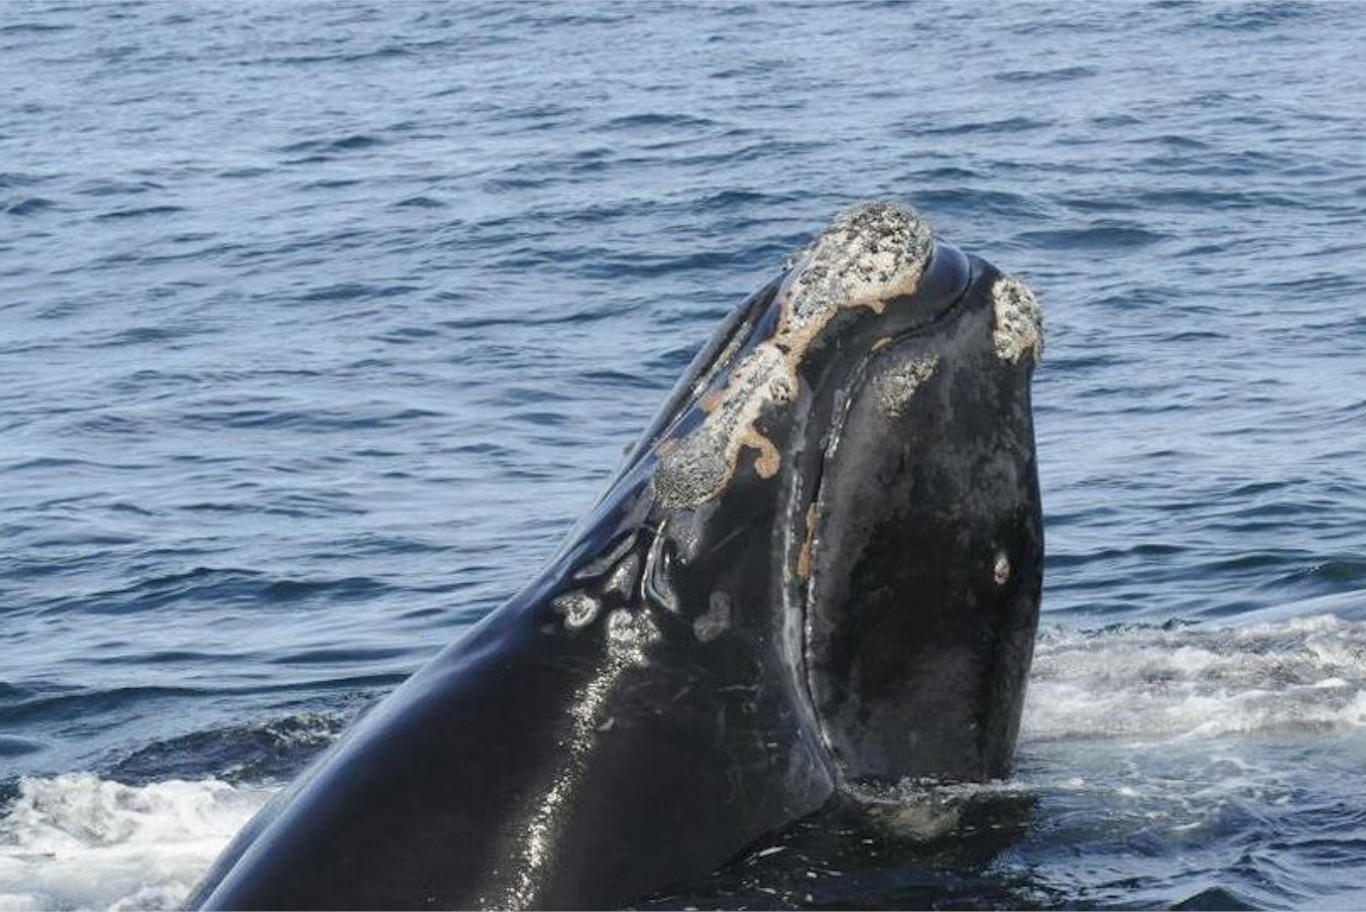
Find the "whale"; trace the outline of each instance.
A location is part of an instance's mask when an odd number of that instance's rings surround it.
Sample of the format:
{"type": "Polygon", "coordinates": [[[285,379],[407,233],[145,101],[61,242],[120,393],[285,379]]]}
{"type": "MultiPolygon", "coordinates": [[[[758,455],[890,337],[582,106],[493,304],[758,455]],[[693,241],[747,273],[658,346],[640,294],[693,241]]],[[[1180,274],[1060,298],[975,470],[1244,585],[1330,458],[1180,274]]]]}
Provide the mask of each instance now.
{"type": "Polygon", "coordinates": [[[605,486],[605,491],[542,572],[364,715],[236,836],[187,901],[203,909],[614,908],[710,873],[755,842],[871,784],[921,779],[979,781],[1008,775],[1038,623],[1044,542],[1031,406],[1031,379],[1044,345],[1041,306],[1024,283],[937,237],[910,206],[876,201],[844,210],[719,325],[605,486]]]}

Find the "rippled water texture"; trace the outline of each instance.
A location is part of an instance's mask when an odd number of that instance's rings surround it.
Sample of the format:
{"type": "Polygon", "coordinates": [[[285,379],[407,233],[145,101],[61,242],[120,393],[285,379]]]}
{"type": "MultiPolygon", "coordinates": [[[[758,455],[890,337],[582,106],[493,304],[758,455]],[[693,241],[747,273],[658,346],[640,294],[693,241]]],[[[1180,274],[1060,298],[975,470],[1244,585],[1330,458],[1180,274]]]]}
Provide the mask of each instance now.
{"type": "Polygon", "coordinates": [[[1015,779],[977,792],[885,795],[881,824],[850,810],[784,835],[715,879],[656,900],[664,905],[1341,906],[1362,902],[1366,739],[1366,536],[1366,146],[1361,141],[1366,9],[1357,5],[196,4],[0,4],[0,714],[0,906],[173,906],[234,829],[352,717],[529,579],[575,521],[715,322],[837,211],[860,198],[892,198],[920,207],[944,237],[1028,279],[1046,306],[1050,339],[1034,392],[1049,551],[1044,623],[1015,779]]]}

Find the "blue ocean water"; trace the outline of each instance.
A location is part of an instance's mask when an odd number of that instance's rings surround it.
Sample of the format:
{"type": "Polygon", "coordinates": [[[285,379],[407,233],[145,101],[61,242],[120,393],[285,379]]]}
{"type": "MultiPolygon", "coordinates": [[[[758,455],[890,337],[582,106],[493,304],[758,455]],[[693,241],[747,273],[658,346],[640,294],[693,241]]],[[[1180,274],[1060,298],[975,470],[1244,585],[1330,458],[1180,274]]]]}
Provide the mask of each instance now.
{"type": "Polygon", "coordinates": [[[717,877],[656,899],[663,906],[1343,907],[1366,899],[1366,328],[1365,7],[1333,4],[123,4],[0,4],[0,678],[0,907],[173,907],[249,813],[358,713],[526,582],[575,523],[714,324],[844,206],[875,197],[914,204],[946,239],[1028,279],[1047,309],[1048,348],[1034,385],[1048,544],[1044,620],[1014,779],[975,791],[907,795],[885,828],[829,821],[783,834],[717,877]]]}

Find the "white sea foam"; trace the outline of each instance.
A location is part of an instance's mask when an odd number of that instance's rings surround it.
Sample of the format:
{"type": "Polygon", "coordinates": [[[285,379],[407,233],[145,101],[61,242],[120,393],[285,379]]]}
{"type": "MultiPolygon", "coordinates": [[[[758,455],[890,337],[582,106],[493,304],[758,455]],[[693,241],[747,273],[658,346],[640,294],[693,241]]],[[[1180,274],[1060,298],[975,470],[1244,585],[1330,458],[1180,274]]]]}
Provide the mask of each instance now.
{"type": "Polygon", "coordinates": [[[214,779],[195,781],[173,780],[132,787],[83,773],[20,780],[20,794],[0,822],[0,910],[57,909],[176,909],[225,844],[268,799],[273,790],[257,787],[236,786],[214,779]]]}
{"type": "Polygon", "coordinates": [[[1176,626],[1115,628],[1098,631],[1047,629],[1040,633],[1022,728],[1022,740],[1122,738],[1153,740],[1209,737],[1258,732],[1344,729],[1366,726],[1366,622],[1320,615],[1235,627],[1176,626]]]}

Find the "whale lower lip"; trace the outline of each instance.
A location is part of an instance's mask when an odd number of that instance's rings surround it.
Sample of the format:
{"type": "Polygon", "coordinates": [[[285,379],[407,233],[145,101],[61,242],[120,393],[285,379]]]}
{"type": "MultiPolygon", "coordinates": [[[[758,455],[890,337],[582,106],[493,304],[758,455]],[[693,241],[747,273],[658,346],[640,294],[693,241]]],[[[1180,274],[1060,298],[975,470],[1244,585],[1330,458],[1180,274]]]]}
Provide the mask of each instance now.
{"type": "Polygon", "coordinates": [[[826,743],[842,777],[849,781],[919,777],[980,780],[1005,774],[1014,749],[1038,613],[1043,545],[1029,400],[1030,360],[1001,355],[994,291],[1006,279],[978,260],[961,298],[931,323],[890,338],[870,351],[831,407],[840,416],[820,438],[820,463],[815,475],[804,588],[802,654],[808,691],[826,743]]]}

